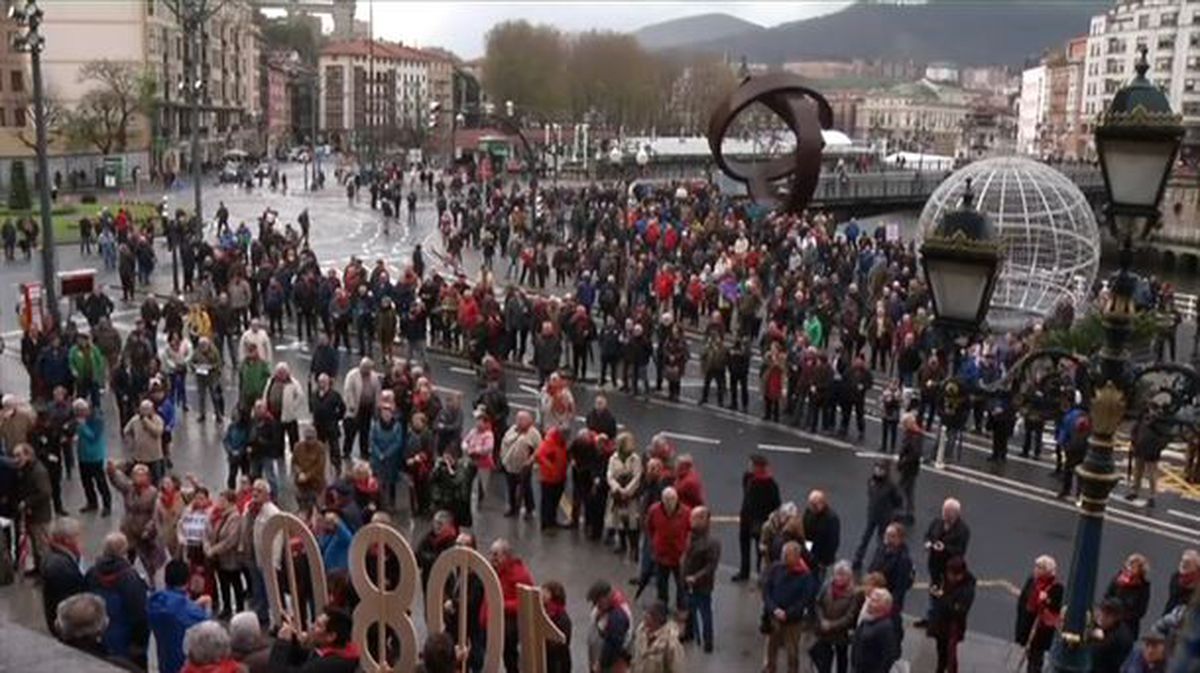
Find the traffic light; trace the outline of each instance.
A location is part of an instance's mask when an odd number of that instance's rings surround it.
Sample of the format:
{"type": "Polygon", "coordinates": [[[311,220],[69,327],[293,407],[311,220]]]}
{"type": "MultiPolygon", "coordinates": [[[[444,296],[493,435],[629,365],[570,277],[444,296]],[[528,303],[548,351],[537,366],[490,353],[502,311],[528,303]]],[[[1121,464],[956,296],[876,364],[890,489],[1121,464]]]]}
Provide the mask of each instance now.
{"type": "Polygon", "coordinates": [[[441,105],[440,101],[431,101],[429,104],[427,120],[427,125],[430,130],[436,129],[438,125],[439,117],[441,109],[441,105]]]}

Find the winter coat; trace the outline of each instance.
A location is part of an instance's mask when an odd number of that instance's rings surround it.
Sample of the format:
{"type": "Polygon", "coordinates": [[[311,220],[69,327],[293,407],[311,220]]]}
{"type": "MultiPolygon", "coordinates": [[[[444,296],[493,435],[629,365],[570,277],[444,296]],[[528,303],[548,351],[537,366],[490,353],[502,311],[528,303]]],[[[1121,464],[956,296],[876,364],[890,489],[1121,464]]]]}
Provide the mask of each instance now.
{"type": "Polygon", "coordinates": [[[811,614],[818,591],[818,583],[816,578],[802,561],[790,568],[781,560],[771,565],[765,573],[762,588],[764,618],[775,624],[776,620],[773,614],[776,609],[782,609],[786,614],[784,624],[798,624],[811,614]]]}
{"type": "Polygon", "coordinates": [[[868,572],[879,572],[886,578],[886,585],[892,594],[894,608],[896,612],[903,610],[906,595],[913,585],[914,579],[914,569],[906,543],[892,549],[883,543],[876,548],[872,561],[868,567],[868,572]]]}
{"type": "Polygon", "coordinates": [[[619,451],[613,453],[608,462],[606,476],[610,493],[605,518],[605,526],[611,528],[624,528],[635,530],[639,527],[640,510],[638,504],[637,496],[641,488],[643,471],[641,458],[636,451],[631,451],[623,457],[619,451]]]}
{"type": "Polygon", "coordinates": [[[653,633],[649,632],[644,622],[637,627],[634,635],[630,673],[683,673],[686,669],[684,651],[679,639],[678,626],[674,621],[669,620],[653,633]]]}
{"type": "Polygon", "coordinates": [[[316,439],[299,441],[292,449],[292,470],[297,490],[306,492],[314,496],[318,497],[324,492],[326,483],[326,460],[329,450],[326,444],[316,439]],[[305,474],[302,481],[300,474],[305,474]]]}
{"type": "Polygon", "coordinates": [[[141,463],[152,463],[163,459],[163,453],[162,438],[165,427],[163,419],[155,413],[146,417],[138,416],[131,418],[124,428],[124,435],[128,443],[130,460],[141,463]]]}
{"type": "Polygon", "coordinates": [[[269,670],[273,673],[355,673],[359,668],[360,654],[356,646],[352,643],[341,649],[315,651],[302,647],[294,638],[286,641],[277,639],[272,646],[269,661],[269,670]]]}
{"type": "Polygon", "coordinates": [[[975,598],[976,586],[976,578],[968,572],[960,582],[952,587],[944,587],[940,596],[931,597],[927,630],[928,636],[949,638],[959,642],[965,638],[967,626],[967,617],[975,598]]]}
{"type": "Polygon", "coordinates": [[[1134,646],[1134,636],[1125,622],[1119,622],[1115,627],[1105,630],[1103,638],[1091,642],[1092,673],[1119,673],[1122,666],[1128,657],[1134,646]]]}
{"type": "Polygon", "coordinates": [[[721,553],[721,543],[707,532],[692,531],[681,565],[681,574],[684,579],[695,577],[690,586],[690,591],[700,594],[712,594],[716,571],[719,564],[721,553]]]}
{"type": "Polygon", "coordinates": [[[189,598],[184,590],[171,588],[152,593],[147,603],[147,613],[154,636],[158,655],[159,672],[164,673],[178,673],[184,663],[183,641],[185,632],[192,626],[209,619],[208,612],[189,598]]]}
{"type": "Polygon", "coordinates": [[[931,577],[940,578],[948,560],[957,556],[965,556],[970,539],[970,529],[966,523],[961,517],[955,520],[953,524],[947,526],[944,519],[938,517],[931,522],[925,536],[925,542],[930,543],[941,542],[944,548],[941,552],[929,545],[928,569],[931,577]]]}
{"type": "Polygon", "coordinates": [[[109,655],[133,659],[133,649],[145,649],[149,633],[149,625],[147,617],[147,587],[127,559],[120,557],[101,556],[85,575],[86,590],[98,595],[104,600],[109,621],[102,639],[109,655]]]}
{"type": "Polygon", "coordinates": [[[836,596],[832,581],[828,580],[824,585],[816,598],[814,609],[816,635],[819,640],[831,643],[847,643],[855,626],[864,598],[862,592],[851,584],[842,594],[836,596]]]}
{"type": "Polygon", "coordinates": [[[68,598],[86,590],[84,577],[80,569],[80,560],[75,552],[51,543],[43,559],[39,569],[42,586],[42,603],[48,631],[58,636],[55,624],[58,605],[68,598]]]}
{"type": "Polygon", "coordinates": [[[273,387],[282,385],[281,406],[279,410],[272,409],[272,412],[278,411],[277,418],[280,422],[286,424],[302,420],[307,414],[307,407],[303,389],[293,376],[283,383],[272,376],[262,389],[262,399],[270,400],[273,387]]]}
{"type": "Polygon", "coordinates": [[[1044,651],[1049,649],[1060,621],[1065,591],[1063,585],[1055,580],[1046,591],[1046,600],[1041,606],[1040,614],[1034,614],[1028,610],[1035,587],[1035,581],[1031,575],[1026,581],[1017,601],[1017,609],[1014,641],[1023,647],[1028,646],[1031,650],[1044,651]],[[1031,636],[1031,631],[1036,625],[1036,632],[1031,636]]]}
{"type": "MultiPolygon", "coordinates": [[[[250,345],[255,345],[258,358],[265,363],[274,361],[271,342],[267,331],[259,329],[258,331],[248,330],[244,332],[239,341],[238,356],[239,361],[246,359],[250,345]]],[[[231,294],[231,303],[237,306],[232,300],[231,294]]]]}
{"type": "Polygon", "coordinates": [[[879,478],[872,476],[868,483],[868,522],[886,524],[891,523],[903,504],[903,497],[896,485],[889,477],[879,478]]]}
{"type": "Polygon", "coordinates": [[[779,508],[781,499],[777,482],[769,472],[758,473],[747,471],[742,475],[742,489],[743,493],[739,516],[739,522],[741,526],[756,530],[760,529],[772,512],[779,508]]]}
{"type": "Polygon", "coordinates": [[[858,625],[854,634],[851,653],[852,669],[857,673],[888,673],[897,657],[896,653],[899,649],[896,630],[893,622],[889,617],[885,616],[877,619],[866,620],[858,625]]]}
{"type": "Polygon", "coordinates": [[[240,534],[242,522],[242,515],[235,510],[229,509],[209,530],[209,541],[208,554],[216,563],[220,570],[233,571],[239,568],[242,557],[240,534]]]}
{"type": "Polygon", "coordinates": [[[401,467],[405,461],[405,443],[406,433],[404,423],[398,419],[394,419],[390,425],[386,425],[378,419],[372,422],[370,433],[370,461],[373,473],[384,483],[392,483],[398,478],[401,467]]]}
{"type": "Polygon", "coordinates": [[[824,511],[818,514],[807,508],[803,514],[803,528],[806,538],[811,544],[810,552],[816,563],[823,567],[830,567],[836,562],[838,549],[840,545],[840,517],[828,506],[824,511]]]}
{"type": "Polygon", "coordinates": [[[1116,598],[1122,604],[1122,618],[1130,627],[1132,631],[1136,633],[1142,619],[1147,612],[1151,589],[1149,581],[1143,578],[1139,581],[1123,584],[1118,573],[1109,584],[1105,593],[1105,598],[1116,598]]]}
{"type": "Polygon", "coordinates": [[[513,557],[503,564],[495,568],[501,586],[505,619],[515,619],[518,613],[519,597],[518,587],[522,584],[536,586],[531,574],[521,559],[513,557]]]}
{"type": "Polygon", "coordinates": [[[110,480],[117,491],[121,493],[124,499],[124,513],[119,530],[126,535],[131,547],[144,539],[153,539],[156,535],[154,520],[155,509],[158,498],[157,488],[149,485],[139,490],[126,475],[119,470],[111,470],[109,474],[110,480]]]}
{"type": "Polygon", "coordinates": [[[377,372],[373,372],[365,381],[360,370],[356,368],[348,372],[344,382],[342,395],[346,410],[346,418],[352,418],[358,415],[360,403],[365,394],[374,403],[378,396],[381,388],[381,380],[377,372]]]}
{"type": "Polygon", "coordinates": [[[523,432],[515,425],[508,429],[502,439],[500,451],[501,463],[507,473],[516,475],[529,468],[530,462],[542,441],[541,433],[536,428],[532,426],[523,432]]]}
{"type": "Polygon", "coordinates": [[[646,519],[646,533],[650,539],[653,558],[658,565],[669,567],[678,567],[685,551],[690,533],[690,509],[681,502],[677,504],[674,512],[668,512],[661,501],[650,507],[646,519]]]}
{"type": "Polygon", "coordinates": [[[535,458],[541,483],[549,485],[560,485],[566,483],[568,463],[567,449],[562,430],[557,427],[552,427],[548,432],[536,451],[535,458]]]}

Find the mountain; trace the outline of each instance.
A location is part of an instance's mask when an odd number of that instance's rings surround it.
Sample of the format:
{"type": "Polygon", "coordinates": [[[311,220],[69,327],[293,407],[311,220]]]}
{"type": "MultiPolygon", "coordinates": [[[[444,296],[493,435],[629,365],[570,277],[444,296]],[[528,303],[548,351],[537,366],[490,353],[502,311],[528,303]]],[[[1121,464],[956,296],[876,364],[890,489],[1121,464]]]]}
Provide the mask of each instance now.
{"type": "Polygon", "coordinates": [[[662,50],[703,44],[737,35],[756,33],[765,30],[762,26],[736,17],[721,13],[707,13],[651,24],[637,30],[634,34],[640,44],[649,49],[662,50]]]}
{"type": "Polygon", "coordinates": [[[837,12],[756,31],[729,35],[705,41],[695,40],[681,47],[748,58],[751,62],[774,64],[800,60],[848,60],[856,58],[919,62],[950,61],[964,66],[994,64],[1019,66],[1028,58],[1040,56],[1044,50],[1062,45],[1067,39],[1088,33],[1090,17],[1110,9],[1111,0],[1072,0],[1064,3],[1041,0],[970,1],[964,0],[930,0],[923,4],[898,4],[860,1],[837,12]]]}

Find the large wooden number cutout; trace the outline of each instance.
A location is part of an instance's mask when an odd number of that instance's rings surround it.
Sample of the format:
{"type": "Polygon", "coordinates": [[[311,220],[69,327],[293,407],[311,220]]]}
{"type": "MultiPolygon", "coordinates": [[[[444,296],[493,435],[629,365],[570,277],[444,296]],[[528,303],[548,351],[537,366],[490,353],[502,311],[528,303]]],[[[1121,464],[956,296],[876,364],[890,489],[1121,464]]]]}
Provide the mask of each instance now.
{"type": "Polygon", "coordinates": [[[546,673],[547,668],[546,653],[546,645],[548,641],[562,644],[566,643],[565,635],[551,620],[547,614],[541,596],[541,592],[538,587],[521,584],[518,588],[519,596],[519,630],[521,669],[522,673],[546,673]]]}
{"type": "Polygon", "coordinates": [[[407,611],[414,598],[418,568],[414,553],[406,540],[392,528],[379,522],[362,527],[355,535],[349,552],[350,576],[352,584],[360,599],[353,615],[353,640],[360,652],[360,670],[366,673],[410,672],[415,670],[417,661],[417,635],[415,626],[407,611]],[[399,563],[400,571],[397,586],[386,591],[386,550],[392,551],[399,563]],[[387,662],[386,640],[389,626],[400,639],[399,655],[394,667],[387,662]],[[383,661],[377,660],[368,646],[368,630],[371,625],[376,625],[377,647],[375,651],[383,661]],[[376,555],[376,575],[373,579],[367,572],[366,559],[373,547],[376,555]]]}
{"type": "MultiPolygon", "coordinates": [[[[467,590],[471,573],[475,574],[483,584],[485,600],[488,606],[486,634],[504,634],[503,594],[499,578],[489,561],[476,550],[465,547],[455,547],[440,553],[431,569],[427,587],[426,606],[427,626],[430,632],[441,632],[445,630],[444,617],[444,608],[446,584],[452,573],[457,573],[459,578],[458,613],[458,644],[467,643],[467,619],[476,617],[469,614],[467,590]]],[[[500,673],[504,643],[502,637],[488,637],[482,671],[484,673],[500,673]]]]}
{"type": "Polygon", "coordinates": [[[299,631],[307,631],[312,626],[305,618],[307,613],[297,599],[300,594],[294,558],[290,552],[290,540],[294,537],[299,539],[306,558],[311,588],[310,597],[314,606],[314,615],[318,615],[324,610],[327,598],[326,575],[322,557],[315,538],[303,521],[292,514],[282,512],[270,517],[263,526],[260,537],[256,541],[256,555],[267,591],[272,623],[279,626],[283,614],[287,613],[295,629],[299,631]],[[286,574],[290,598],[290,606],[284,606],[276,570],[282,562],[286,574]],[[277,540],[282,535],[283,541],[277,540]]]}

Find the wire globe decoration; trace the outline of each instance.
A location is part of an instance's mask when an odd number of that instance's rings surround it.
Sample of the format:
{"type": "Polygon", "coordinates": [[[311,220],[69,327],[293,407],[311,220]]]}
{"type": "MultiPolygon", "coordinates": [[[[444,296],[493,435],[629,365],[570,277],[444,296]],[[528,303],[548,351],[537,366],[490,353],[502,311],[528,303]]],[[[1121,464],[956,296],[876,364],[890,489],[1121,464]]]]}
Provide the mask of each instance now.
{"type": "Polygon", "coordinates": [[[953,173],[938,186],[926,203],[919,219],[920,238],[932,231],[945,213],[959,206],[967,180],[971,179],[975,207],[989,218],[1002,242],[1006,255],[988,313],[988,325],[996,331],[1014,331],[1045,318],[1063,301],[1069,302],[1079,315],[1098,272],[1100,257],[1100,237],[1094,213],[1085,196],[1070,179],[1050,166],[1023,157],[997,157],[974,162],[953,173]]]}

